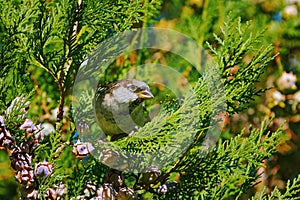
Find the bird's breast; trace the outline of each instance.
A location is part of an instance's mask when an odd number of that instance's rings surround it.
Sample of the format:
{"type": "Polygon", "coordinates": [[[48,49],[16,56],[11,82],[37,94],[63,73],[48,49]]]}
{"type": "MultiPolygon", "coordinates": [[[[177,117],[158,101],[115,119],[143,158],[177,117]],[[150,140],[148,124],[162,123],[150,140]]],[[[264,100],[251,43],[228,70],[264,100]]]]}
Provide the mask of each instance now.
{"type": "Polygon", "coordinates": [[[132,130],[135,130],[137,126],[143,126],[146,120],[145,120],[143,108],[141,104],[136,105],[126,104],[119,104],[117,109],[110,107],[104,106],[100,106],[96,107],[96,111],[98,122],[101,128],[106,135],[116,135],[125,133],[129,134],[132,130]]]}

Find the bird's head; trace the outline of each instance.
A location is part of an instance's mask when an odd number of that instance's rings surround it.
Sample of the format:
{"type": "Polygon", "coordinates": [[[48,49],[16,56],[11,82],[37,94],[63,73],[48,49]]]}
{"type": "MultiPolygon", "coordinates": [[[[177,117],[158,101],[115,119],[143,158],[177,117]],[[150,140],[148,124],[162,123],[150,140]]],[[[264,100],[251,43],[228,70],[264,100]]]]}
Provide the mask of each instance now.
{"type": "Polygon", "coordinates": [[[124,87],[128,89],[131,92],[129,93],[135,94],[138,98],[139,99],[150,99],[154,97],[150,90],[149,86],[145,83],[141,81],[135,79],[131,79],[123,82],[124,83],[124,87]]]}
{"type": "Polygon", "coordinates": [[[110,99],[111,100],[115,102],[114,103],[122,104],[125,103],[125,104],[137,101],[141,101],[146,99],[150,99],[154,97],[150,90],[149,86],[145,83],[145,82],[134,79],[124,79],[126,80],[121,80],[116,82],[112,85],[110,89],[109,94],[105,95],[105,101],[107,100],[108,105],[109,104],[113,103],[113,102],[109,103],[110,99]]]}

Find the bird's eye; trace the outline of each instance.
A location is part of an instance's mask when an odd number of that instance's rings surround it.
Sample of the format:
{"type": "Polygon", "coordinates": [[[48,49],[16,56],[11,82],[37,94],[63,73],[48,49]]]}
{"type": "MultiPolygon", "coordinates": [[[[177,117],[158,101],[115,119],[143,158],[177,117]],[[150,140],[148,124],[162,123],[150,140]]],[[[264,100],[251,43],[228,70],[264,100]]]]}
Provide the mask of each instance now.
{"type": "Polygon", "coordinates": [[[137,86],[130,84],[128,85],[128,89],[134,92],[137,90],[137,86]]]}

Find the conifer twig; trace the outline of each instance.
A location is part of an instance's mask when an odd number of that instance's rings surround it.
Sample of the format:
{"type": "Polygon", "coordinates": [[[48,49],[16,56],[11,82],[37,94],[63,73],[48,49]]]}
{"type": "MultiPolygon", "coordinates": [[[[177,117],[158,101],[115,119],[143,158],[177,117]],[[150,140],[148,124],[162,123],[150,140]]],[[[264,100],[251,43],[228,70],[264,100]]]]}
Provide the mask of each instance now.
{"type": "MultiPolygon", "coordinates": [[[[56,126],[57,128],[59,125],[59,124],[63,118],[63,108],[65,100],[65,95],[66,89],[62,83],[66,81],[62,79],[64,78],[63,77],[68,77],[67,75],[70,68],[72,64],[73,58],[72,60],[72,56],[69,56],[67,60],[67,63],[62,63],[63,67],[62,65],[61,71],[60,69],[59,79],[57,82],[61,94],[60,101],[58,107],[57,119],[56,126]],[[63,75],[64,72],[64,76],[63,75]]],[[[71,39],[71,41],[75,41],[76,43],[76,39],[78,31],[78,23],[79,25],[78,19],[78,15],[81,9],[82,0],[78,0],[77,4],[77,8],[75,12],[75,21],[73,27],[71,39]]]]}
{"type": "Polygon", "coordinates": [[[187,149],[181,156],[168,172],[159,177],[153,182],[152,186],[154,186],[161,181],[166,179],[173,171],[179,167],[179,165],[184,158],[185,158],[189,151],[193,148],[195,143],[201,138],[202,134],[198,134],[198,135],[194,140],[189,146],[187,149]]]}

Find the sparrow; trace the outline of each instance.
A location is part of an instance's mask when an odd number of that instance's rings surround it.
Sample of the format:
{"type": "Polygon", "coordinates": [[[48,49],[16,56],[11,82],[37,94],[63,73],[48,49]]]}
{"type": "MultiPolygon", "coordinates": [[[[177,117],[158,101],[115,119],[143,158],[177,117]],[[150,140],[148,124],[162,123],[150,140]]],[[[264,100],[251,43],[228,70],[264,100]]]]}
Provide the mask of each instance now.
{"type": "Polygon", "coordinates": [[[104,134],[111,137],[111,141],[127,135],[131,134],[146,123],[145,110],[144,100],[154,98],[153,94],[151,92],[149,86],[145,82],[134,79],[126,79],[110,83],[99,85],[96,91],[94,104],[95,106],[95,110],[98,122],[104,134]]]}

